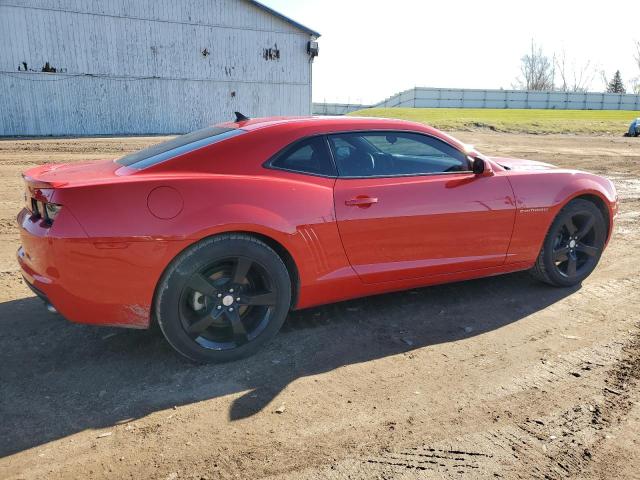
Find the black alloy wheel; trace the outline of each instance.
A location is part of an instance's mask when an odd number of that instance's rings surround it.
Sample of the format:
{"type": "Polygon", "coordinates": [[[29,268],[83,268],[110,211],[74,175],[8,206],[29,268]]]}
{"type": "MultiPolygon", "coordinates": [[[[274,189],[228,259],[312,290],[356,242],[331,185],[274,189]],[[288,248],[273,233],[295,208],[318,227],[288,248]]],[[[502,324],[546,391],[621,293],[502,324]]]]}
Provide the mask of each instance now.
{"type": "Polygon", "coordinates": [[[579,283],[592,273],[598,263],[606,242],[607,228],[603,215],[599,208],[591,202],[583,199],[578,199],[572,201],[560,211],[549,230],[538,258],[532,272],[535,277],[547,283],[557,286],[572,286],[579,283]]]}
{"type": "Polygon", "coordinates": [[[597,245],[597,237],[595,229],[596,218],[589,213],[581,212],[567,217],[563,224],[554,241],[554,247],[552,253],[554,263],[558,272],[568,278],[579,276],[587,270],[592,269],[601,250],[601,246],[597,245]]]}
{"type": "Polygon", "coordinates": [[[180,304],[180,318],[184,329],[204,348],[223,350],[237,348],[256,338],[268,324],[277,302],[277,293],[270,275],[263,267],[247,257],[233,257],[219,260],[195,273],[190,279],[184,289],[180,304]]]}
{"type": "Polygon", "coordinates": [[[244,234],[228,234],[203,240],[189,248],[175,259],[164,274],[156,293],[156,318],[161,329],[168,341],[178,352],[191,359],[200,362],[217,362],[233,360],[253,354],[277,333],[286,318],[291,302],[291,282],[287,268],[274,250],[260,240],[244,234]]]}

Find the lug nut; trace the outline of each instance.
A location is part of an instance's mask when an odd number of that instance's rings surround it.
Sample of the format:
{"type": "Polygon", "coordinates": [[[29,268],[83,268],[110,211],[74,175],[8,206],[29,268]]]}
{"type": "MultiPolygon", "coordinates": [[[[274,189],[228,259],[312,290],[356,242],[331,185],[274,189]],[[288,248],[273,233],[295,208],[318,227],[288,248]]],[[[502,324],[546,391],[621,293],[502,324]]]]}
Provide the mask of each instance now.
{"type": "Polygon", "coordinates": [[[220,310],[223,308],[219,305],[218,307],[217,305],[217,309],[220,310]]]}
{"type": "Polygon", "coordinates": [[[228,292],[233,293],[234,291],[234,289],[232,288],[228,290],[230,291],[228,292]]]}
{"type": "Polygon", "coordinates": [[[238,302],[242,299],[239,297],[237,297],[236,300],[238,302]]]}
{"type": "Polygon", "coordinates": [[[222,294],[218,293],[217,296],[219,298],[223,297],[222,296],[222,294]]]}
{"type": "Polygon", "coordinates": [[[229,312],[233,312],[234,309],[231,307],[230,309],[229,307],[229,312]]]}

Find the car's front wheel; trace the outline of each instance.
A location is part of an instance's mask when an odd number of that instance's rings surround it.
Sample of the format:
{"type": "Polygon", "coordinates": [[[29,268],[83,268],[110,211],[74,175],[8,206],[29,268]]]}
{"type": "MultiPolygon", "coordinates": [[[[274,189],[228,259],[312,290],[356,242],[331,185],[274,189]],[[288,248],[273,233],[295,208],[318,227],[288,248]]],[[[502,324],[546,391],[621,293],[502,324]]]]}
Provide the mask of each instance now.
{"type": "Polygon", "coordinates": [[[578,284],[591,274],[598,263],[606,242],[607,228],[603,214],[592,202],[581,199],[576,199],[567,204],[559,213],[550,227],[536,262],[531,272],[535,277],[542,281],[555,286],[567,287],[578,284]]]}
{"type": "Polygon", "coordinates": [[[278,332],[285,320],[291,304],[291,281],[286,267],[276,252],[260,240],[245,234],[229,234],[206,239],[190,247],[175,259],[164,274],[157,290],[155,308],[157,322],[168,342],[182,355],[199,362],[219,362],[233,360],[248,356],[254,353],[278,332]]]}

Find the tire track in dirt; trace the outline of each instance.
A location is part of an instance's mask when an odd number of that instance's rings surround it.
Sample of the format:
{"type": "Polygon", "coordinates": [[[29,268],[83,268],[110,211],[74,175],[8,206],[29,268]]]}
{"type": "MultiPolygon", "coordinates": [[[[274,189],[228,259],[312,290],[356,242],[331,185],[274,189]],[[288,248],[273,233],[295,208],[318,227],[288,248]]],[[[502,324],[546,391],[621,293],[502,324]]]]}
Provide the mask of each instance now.
{"type": "MultiPolygon", "coordinates": [[[[507,383],[500,385],[494,386],[485,394],[494,394],[497,389],[502,396],[532,389],[543,390],[553,388],[555,383],[564,382],[572,377],[581,378],[586,381],[597,372],[615,365],[620,358],[624,342],[615,340],[604,342],[597,342],[585,347],[570,351],[554,358],[544,358],[534,366],[529,365],[526,370],[515,376],[507,383]]],[[[595,299],[611,309],[622,303],[627,304],[640,301],[640,295],[629,297],[628,292],[640,291],[640,278],[636,277],[613,279],[600,283],[590,283],[567,298],[564,304],[557,306],[559,317],[568,309],[584,305],[595,299]]],[[[566,340],[579,340],[579,338],[569,335],[565,335],[566,340]]]]}
{"type": "MultiPolygon", "coordinates": [[[[400,478],[407,479],[442,478],[448,479],[471,478],[506,478],[558,480],[566,478],[579,478],[582,471],[589,466],[600,443],[604,437],[602,431],[614,422],[618,422],[633,404],[628,394],[640,371],[640,336],[636,335],[634,340],[623,345],[619,350],[622,355],[608,370],[604,386],[594,387],[593,402],[577,404],[553,416],[541,418],[527,418],[515,424],[434,444],[402,449],[389,449],[379,454],[363,458],[358,462],[348,459],[332,466],[319,476],[323,478],[340,479],[400,478]]],[[[299,478],[317,478],[318,471],[299,472],[299,478]]]]}
{"type": "Polygon", "coordinates": [[[428,470],[443,473],[453,473],[459,475],[474,474],[481,469],[481,462],[488,459],[492,459],[493,455],[470,450],[434,448],[423,446],[395,452],[391,452],[365,460],[366,464],[370,466],[378,466],[384,469],[401,470],[399,469],[422,471],[428,470]]]}
{"type": "Polygon", "coordinates": [[[588,381],[590,376],[605,368],[614,365],[619,357],[622,345],[619,341],[594,345],[576,350],[551,359],[545,359],[533,367],[529,366],[525,372],[521,372],[521,376],[515,376],[510,382],[492,388],[492,392],[486,392],[490,394],[499,391],[498,397],[506,396],[533,389],[544,391],[554,388],[554,383],[565,382],[572,377],[581,378],[583,382],[588,381]]]}
{"type": "MultiPolygon", "coordinates": [[[[630,392],[640,376],[640,330],[636,329],[631,337],[625,336],[594,343],[545,360],[521,373],[515,372],[509,382],[479,389],[478,397],[492,399],[485,407],[490,408],[497,401],[497,413],[502,408],[514,413],[509,425],[415,447],[394,448],[391,444],[377,454],[342,459],[329,467],[298,472],[292,478],[368,479],[373,478],[412,479],[437,478],[532,478],[550,480],[577,478],[590,466],[607,429],[620,422],[634,405],[630,392]],[[534,392],[542,398],[570,397],[575,388],[581,391],[572,397],[582,400],[559,409],[542,416],[525,416],[526,406],[521,404],[523,392],[534,392]]],[[[587,284],[557,307],[559,316],[588,300],[595,300],[615,309],[617,304],[637,301],[637,296],[628,292],[638,292],[640,278],[613,278],[605,282],[587,284]]]]}
{"type": "MultiPolygon", "coordinates": [[[[599,445],[605,437],[602,431],[614,424],[620,423],[634,404],[629,394],[640,378],[640,331],[637,327],[633,337],[621,347],[620,357],[608,371],[603,383],[595,387],[589,398],[594,400],[589,404],[578,404],[547,423],[529,422],[518,425],[524,436],[531,438],[557,440],[551,448],[545,446],[545,453],[543,475],[539,478],[554,479],[569,477],[579,478],[581,473],[592,460],[599,445]]],[[[539,458],[535,463],[540,468],[539,458]]]]}
{"type": "MultiPolygon", "coordinates": [[[[617,350],[619,355],[606,372],[603,382],[593,386],[589,403],[579,403],[555,415],[541,418],[528,418],[513,425],[449,442],[449,447],[443,447],[439,444],[389,452],[363,460],[359,476],[350,478],[373,478],[377,476],[394,478],[405,470],[428,471],[436,472],[441,478],[533,478],[555,480],[566,478],[580,478],[580,474],[592,461],[600,443],[605,438],[603,430],[621,421],[634,404],[630,392],[640,379],[640,327],[631,340],[620,344],[619,348],[582,349],[567,356],[564,364],[575,367],[583,355],[591,350],[611,359],[617,350]]],[[[424,478],[415,474],[406,478],[424,478]]]]}

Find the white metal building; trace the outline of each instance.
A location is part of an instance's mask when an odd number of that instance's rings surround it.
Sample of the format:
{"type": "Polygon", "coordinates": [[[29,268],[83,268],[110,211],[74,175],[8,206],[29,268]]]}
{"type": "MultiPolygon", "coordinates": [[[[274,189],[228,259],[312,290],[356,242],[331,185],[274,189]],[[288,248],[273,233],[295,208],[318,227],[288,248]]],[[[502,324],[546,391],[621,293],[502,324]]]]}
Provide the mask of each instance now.
{"type": "Polygon", "coordinates": [[[307,115],[311,113],[312,64],[318,33],[252,0],[0,0],[0,135],[66,135],[182,133],[232,118],[235,110],[250,116],[283,115],[307,115]]]}

